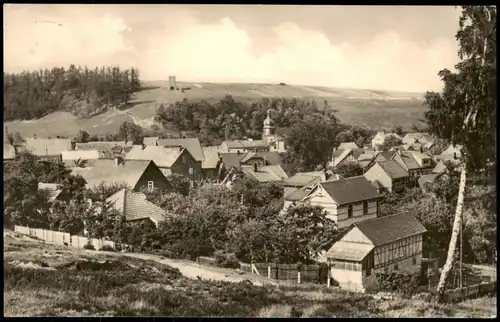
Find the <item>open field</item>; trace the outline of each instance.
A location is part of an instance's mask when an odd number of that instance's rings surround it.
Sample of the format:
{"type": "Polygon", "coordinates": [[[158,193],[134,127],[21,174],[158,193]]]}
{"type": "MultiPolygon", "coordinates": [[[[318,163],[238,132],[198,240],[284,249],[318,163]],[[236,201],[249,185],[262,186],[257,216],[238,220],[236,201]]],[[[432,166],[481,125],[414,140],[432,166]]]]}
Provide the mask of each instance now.
{"type": "MultiPolygon", "coordinates": [[[[369,295],[357,294],[317,285],[276,286],[272,285],[260,286],[249,285],[244,282],[230,282],[218,280],[227,278],[222,269],[214,269],[219,275],[205,275],[209,280],[190,279],[183,275],[186,270],[179,264],[180,270],[163,263],[171,261],[151,254],[145,257],[156,260],[140,259],[143,255],[126,256],[119,253],[89,251],[47,244],[35,239],[4,230],[4,316],[149,316],[153,315],[172,316],[210,316],[311,317],[496,317],[496,297],[486,297],[456,304],[439,305],[420,299],[397,299],[389,300],[375,299],[369,295]],[[295,316],[292,311],[300,312],[295,316]]],[[[198,272],[204,273],[212,269],[198,265],[198,272]]]]}
{"type": "Polygon", "coordinates": [[[411,93],[353,89],[344,89],[323,87],[265,84],[227,84],[205,83],[177,83],[182,88],[190,88],[183,92],[179,91],[169,91],[168,86],[168,81],[144,82],[145,89],[136,94],[130,108],[124,111],[111,110],[99,115],[86,119],[80,119],[67,112],[54,112],[38,120],[20,121],[14,121],[6,123],[10,132],[18,132],[23,136],[31,136],[35,133],[38,137],[57,136],[73,136],[81,129],[93,134],[100,135],[117,132],[121,123],[128,120],[147,128],[153,124],[153,118],[160,103],[169,104],[184,98],[195,101],[200,100],[214,102],[226,95],[232,95],[235,99],[248,102],[267,97],[275,97],[298,98],[322,102],[327,99],[330,106],[338,111],[339,118],[344,122],[349,124],[375,128],[390,128],[396,125],[400,125],[409,129],[422,118],[425,110],[422,99],[423,93],[411,93]]]}

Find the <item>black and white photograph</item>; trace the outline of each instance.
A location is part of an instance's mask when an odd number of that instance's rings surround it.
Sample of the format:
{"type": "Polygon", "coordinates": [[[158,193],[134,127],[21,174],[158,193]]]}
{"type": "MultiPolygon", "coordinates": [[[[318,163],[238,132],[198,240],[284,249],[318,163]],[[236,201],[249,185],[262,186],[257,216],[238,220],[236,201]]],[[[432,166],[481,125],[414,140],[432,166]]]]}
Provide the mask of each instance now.
{"type": "Polygon", "coordinates": [[[235,317],[258,318],[495,318],[497,314],[496,112],[497,96],[496,51],[496,5],[449,6],[184,4],[10,4],[3,4],[3,60],[4,317],[235,317]]]}

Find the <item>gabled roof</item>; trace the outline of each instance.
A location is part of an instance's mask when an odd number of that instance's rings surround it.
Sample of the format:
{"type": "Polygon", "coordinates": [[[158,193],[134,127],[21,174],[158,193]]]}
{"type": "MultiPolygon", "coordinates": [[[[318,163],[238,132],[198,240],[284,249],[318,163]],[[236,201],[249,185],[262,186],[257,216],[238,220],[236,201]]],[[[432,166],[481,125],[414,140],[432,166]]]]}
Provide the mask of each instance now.
{"type": "Polygon", "coordinates": [[[392,160],[393,157],[396,153],[396,151],[382,151],[384,152],[380,152],[380,155],[386,160],[392,160]]]}
{"type": "Polygon", "coordinates": [[[339,145],[338,149],[353,149],[351,150],[357,149],[359,148],[355,142],[344,142],[339,145]]]}
{"type": "Polygon", "coordinates": [[[151,202],[146,200],[145,194],[139,193],[135,193],[127,189],[122,189],[107,199],[115,209],[129,221],[144,219],[148,218],[157,223],[165,220],[164,217],[167,213],[162,209],[151,202]]]}
{"type": "Polygon", "coordinates": [[[72,145],[70,139],[55,139],[33,138],[27,138],[22,146],[33,154],[37,156],[49,156],[60,155],[62,151],[72,151],[72,145]]]}
{"type": "Polygon", "coordinates": [[[316,171],[314,172],[300,172],[291,177],[284,182],[284,186],[302,187],[309,184],[313,184],[320,181],[323,174],[323,171],[316,171]]]}
{"type": "Polygon", "coordinates": [[[374,245],[358,243],[348,242],[340,240],[333,245],[326,253],[325,256],[328,258],[344,260],[351,261],[362,261],[370,252],[374,247],[374,245]]]}
{"type": "Polygon", "coordinates": [[[43,183],[39,182],[38,184],[38,188],[37,190],[46,197],[49,202],[52,202],[59,196],[62,191],[63,190],[59,189],[59,185],[54,183],[43,183]]]}
{"type": "Polygon", "coordinates": [[[403,162],[408,168],[410,170],[420,169],[421,168],[417,161],[414,158],[411,152],[406,151],[402,151],[401,153],[400,151],[400,156],[403,162]]]}
{"type": "Polygon", "coordinates": [[[343,205],[382,197],[364,176],[358,176],[344,179],[319,183],[323,188],[338,205],[343,205]]]}
{"type": "Polygon", "coordinates": [[[352,150],[350,149],[346,149],[348,150],[336,150],[338,151],[342,151],[340,155],[340,156],[334,158],[333,161],[333,165],[334,167],[338,165],[340,163],[348,156],[352,153],[352,150]]]}
{"type": "Polygon", "coordinates": [[[211,146],[207,147],[202,147],[203,152],[205,160],[202,163],[202,168],[205,169],[214,169],[216,168],[219,161],[219,153],[220,151],[218,146],[211,146]]]}
{"type": "Polygon", "coordinates": [[[288,201],[300,201],[306,197],[308,193],[313,187],[312,187],[309,185],[305,185],[299,189],[292,192],[286,196],[285,195],[285,200],[288,201]]]}
{"type": "Polygon", "coordinates": [[[282,161],[281,157],[278,152],[274,151],[261,151],[257,152],[249,152],[240,160],[241,164],[246,162],[252,158],[256,157],[259,158],[264,158],[269,165],[282,165],[282,161]]]}
{"type": "Polygon", "coordinates": [[[101,154],[100,154],[98,150],[75,150],[73,151],[65,151],[61,152],[63,161],[88,160],[90,160],[99,159],[101,154]]]}
{"type": "Polygon", "coordinates": [[[225,167],[228,169],[234,167],[239,169],[240,167],[240,161],[245,157],[246,153],[221,153],[222,162],[223,162],[225,167]]]}
{"type": "Polygon", "coordinates": [[[134,147],[130,152],[125,155],[125,160],[139,160],[148,161],[152,160],[158,167],[163,168],[170,168],[177,160],[182,154],[185,150],[188,154],[187,149],[181,148],[170,148],[159,146],[147,146],[143,149],[139,149],[139,147],[134,147]]]}
{"type": "Polygon", "coordinates": [[[157,140],[157,145],[165,147],[171,146],[172,147],[177,146],[181,146],[188,150],[190,154],[194,157],[195,160],[199,162],[203,162],[205,158],[203,152],[200,142],[198,138],[179,138],[177,139],[161,139],[157,140]]]}
{"type": "Polygon", "coordinates": [[[255,172],[253,166],[244,166],[240,169],[247,175],[252,177],[260,182],[282,181],[288,179],[288,177],[282,168],[278,165],[272,165],[266,166],[260,168],[255,172]]]}
{"type": "Polygon", "coordinates": [[[403,213],[386,216],[364,221],[354,225],[372,242],[373,246],[379,246],[412,236],[425,233],[427,230],[415,217],[412,213],[406,212],[403,213]]]}
{"type": "Polygon", "coordinates": [[[114,160],[104,159],[94,160],[94,167],[78,168],[73,168],[72,175],[81,175],[87,182],[87,189],[98,185],[104,182],[108,184],[117,183],[125,183],[132,189],[136,186],[139,180],[151,162],[156,167],[153,161],[133,161],[129,160],[124,162],[117,166],[114,160]]]}
{"type": "Polygon", "coordinates": [[[16,153],[15,147],[12,145],[8,143],[4,142],[3,146],[4,146],[3,160],[8,160],[15,159],[16,153]]]}
{"type": "Polygon", "coordinates": [[[391,160],[390,161],[378,162],[377,162],[381,168],[385,171],[390,178],[394,180],[397,179],[407,177],[409,176],[408,172],[395,161],[391,160]]]}
{"type": "Polygon", "coordinates": [[[445,156],[449,156],[453,157],[453,156],[455,152],[457,157],[461,157],[461,151],[462,147],[459,145],[455,145],[457,146],[450,145],[446,150],[441,153],[441,155],[445,156]]]}
{"type": "Polygon", "coordinates": [[[100,158],[108,158],[112,157],[116,155],[122,155],[126,153],[132,149],[133,145],[133,141],[93,141],[95,142],[79,143],[75,143],[75,151],[81,151],[96,150],[100,152],[100,158]]]}

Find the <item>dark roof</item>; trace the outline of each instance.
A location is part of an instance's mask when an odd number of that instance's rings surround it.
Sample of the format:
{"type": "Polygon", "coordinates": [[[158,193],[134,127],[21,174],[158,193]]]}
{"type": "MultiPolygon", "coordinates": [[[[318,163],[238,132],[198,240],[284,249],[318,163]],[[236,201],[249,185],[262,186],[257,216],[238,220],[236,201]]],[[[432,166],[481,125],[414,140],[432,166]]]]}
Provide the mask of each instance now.
{"type": "Polygon", "coordinates": [[[398,152],[395,151],[384,151],[380,153],[384,159],[389,160],[391,160],[393,156],[398,152]]]}
{"type": "Polygon", "coordinates": [[[245,157],[246,153],[221,153],[221,155],[222,161],[227,170],[228,169],[233,167],[237,168],[240,168],[240,161],[245,157]]]}
{"type": "Polygon", "coordinates": [[[282,161],[281,157],[278,152],[274,151],[263,151],[261,152],[249,152],[242,158],[240,162],[245,162],[254,157],[263,158],[267,161],[267,165],[282,165],[282,161]]]}
{"type": "Polygon", "coordinates": [[[322,175],[322,171],[317,171],[313,172],[300,172],[291,177],[287,180],[284,183],[285,186],[302,187],[310,183],[316,183],[320,180],[322,175]]]}
{"type": "Polygon", "coordinates": [[[87,182],[87,187],[91,188],[104,182],[108,184],[124,182],[131,188],[134,188],[150,163],[157,167],[153,161],[136,161],[129,160],[125,161],[119,165],[115,165],[115,160],[111,159],[100,159],[94,161],[93,167],[77,168],[73,168],[72,175],[81,175],[87,182]]]}
{"type": "Polygon", "coordinates": [[[120,214],[124,216],[127,221],[130,221],[148,218],[152,219],[156,223],[163,221],[166,213],[163,209],[148,201],[146,199],[145,195],[141,193],[135,193],[127,189],[122,189],[107,199],[111,204],[120,214]]]}
{"type": "Polygon", "coordinates": [[[323,188],[332,198],[337,204],[342,205],[362,201],[381,197],[381,196],[368,180],[362,176],[353,177],[344,179],[319,183],[323,188]]]}
{"type": "Polygon", "coordinates": [[[198,138],[181,138],[177,139],[161,139],[157,140],[157,146],[181,146],[187,149],[192,156],[193,156],[196,161],[203,162],[204,160],[204,156],[202,148],[200,142],[198,138]]]}
{"type": "Polygon", "coordinates": [[[388,174],[391,179],[397,179],[407,177],[409,176],[408,172],[395,161],[391,160],[390,161],[378,162],[378,163],[384,171],[388,174]]]}
{"type": "Polygon", "coordinates": [[[413,214],[409,212],[397,214],[376,218],[377,219],[367,220],[354,225],[376,246],[383,245],[389,243],[412,236],[425,233],[427,231],[423,225],[417,220],[413,214]]]}

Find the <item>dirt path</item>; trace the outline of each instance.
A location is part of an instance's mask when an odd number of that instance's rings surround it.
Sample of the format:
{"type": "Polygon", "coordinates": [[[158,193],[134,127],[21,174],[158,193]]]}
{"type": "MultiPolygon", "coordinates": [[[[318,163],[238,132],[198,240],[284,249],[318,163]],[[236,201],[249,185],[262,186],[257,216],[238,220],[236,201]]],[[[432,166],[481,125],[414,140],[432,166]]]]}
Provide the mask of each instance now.
{"type": "Polygon", "coordinates": [[[199,277],[202,279],[208,279],[232,282],[238,282],[246,280],[250,280],[255,285],[261,285],[268,284],[277,285],[276,283],[258,275],[241,272],[235,270],[216,267],[211,266],[201,265],[191,261],[162,258],[158,256],[149,254],[126,253],[126,256],[129,256],[144,259],[154,260],[164,264],[166,264],[178,269],[186,278],[196,279],[199,277]]]}

